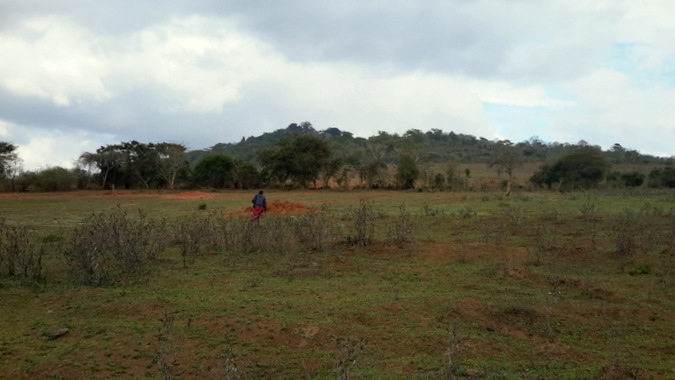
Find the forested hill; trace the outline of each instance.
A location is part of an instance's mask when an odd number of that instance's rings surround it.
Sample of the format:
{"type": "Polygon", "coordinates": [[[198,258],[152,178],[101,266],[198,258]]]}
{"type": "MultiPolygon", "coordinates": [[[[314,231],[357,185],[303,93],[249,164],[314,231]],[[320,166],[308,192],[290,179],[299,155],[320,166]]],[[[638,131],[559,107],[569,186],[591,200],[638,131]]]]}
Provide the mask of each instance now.
{"type": "MultiPolygon", "coordinates": [[[[366,138],[354,137],[352,133],[335,128],[317,131],[310,122],[291,123],[287,128],[265,133],[259,136],[244,138],[238,143],[219,143],[208,149],[196,150],[188,152],[190,162],[195,162],[211,153],[224,153],[243,161],[256,163],[258,152],[272,147],[284,136],[295,133],[302,134],[314,134],[325,140],[332,150],[335,156],[344,159],[361,155],[366,151],[375,154],[381,155],[384,162],[393,162],[398,154],[404,153],[415,156],[416,160],[433,163],[449,162],[460,163],[488,163],[495,145],[502,144],[512,145],[521,151],[523,160],[540,162],[553,161],[575,149],[593,144],[582,141],[575,143],[545,142],[533,136],[527,141],[518,142],[489,140],[485,138],[453,132],[446,132],[436,129],[424,132],[417,129],[412,129],[401,135],[380,131],[377,135],[366,138]]],[[[662,158],[644,154],[616,143],[610,149],[602,152],[610,163],[617,164],[627,163],[640,164],[674,164],[675,157],[662,158]]]]}

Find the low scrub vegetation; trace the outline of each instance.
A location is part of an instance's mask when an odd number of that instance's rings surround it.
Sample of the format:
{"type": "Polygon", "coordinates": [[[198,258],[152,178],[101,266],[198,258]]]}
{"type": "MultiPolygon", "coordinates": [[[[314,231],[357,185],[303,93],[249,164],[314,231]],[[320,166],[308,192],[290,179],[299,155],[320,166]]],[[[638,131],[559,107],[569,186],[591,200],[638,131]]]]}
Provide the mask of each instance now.
{"type": "Polygon", "coordinates": [[[82,225],[74,230],[70,238],[62,247],[63,254],[73,279],[83,284],[98,286],[115,284],[135,279],[148,272],[149,265],[165,247],[167,237],[164,230],[165,222],[148,219],[141,210],[137,218],[131,218],[126,211],[118,208],[110,212],[103,212],[92,215],[84,221],[82,225]]]}
{"type": "Polygon", "coordinates": [[[672,378],[672,327],[675,322],[675,250],[675,197],[667,192],[619,193],[516,194],[508,198],[492,193],[432,193],[372,191],[345,194],[341,192],[265,192],[269,199],[282,198],[305,205],[302,212],[269,212],[256,222],[243,210],[249,197],[233,191],[181,200],[148,193],[74,197],[56,194],[50,197],[0,199],[0,300],[0,368],[10,378],[97,378],[120,377],[176,379],[332,378],[557,379],[593,379],[614,374],[659,379],[672,378]]]}

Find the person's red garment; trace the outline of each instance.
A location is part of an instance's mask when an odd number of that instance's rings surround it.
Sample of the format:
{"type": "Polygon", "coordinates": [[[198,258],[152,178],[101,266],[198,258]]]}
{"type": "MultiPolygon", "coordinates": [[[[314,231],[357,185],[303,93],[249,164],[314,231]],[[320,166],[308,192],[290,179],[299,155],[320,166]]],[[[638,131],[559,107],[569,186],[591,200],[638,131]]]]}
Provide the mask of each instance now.
{"type": "Polygon", "coordinates": [[[264,210],[265,209],[261,206],[254,206],[253,208],[252,215],[252,219],[254,220],[258,220],[263,212],[264,210]]]}

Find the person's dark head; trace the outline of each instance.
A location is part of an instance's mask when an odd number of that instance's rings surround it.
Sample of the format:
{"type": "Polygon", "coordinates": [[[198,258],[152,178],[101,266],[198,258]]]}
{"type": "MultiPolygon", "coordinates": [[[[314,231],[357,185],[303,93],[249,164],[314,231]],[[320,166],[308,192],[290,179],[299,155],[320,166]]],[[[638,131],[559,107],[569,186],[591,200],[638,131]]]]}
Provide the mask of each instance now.
{"type": "Polygon", "coordinates": [[[260,190],[259,193],[261,196],[263,194],[263,190],[260,190]]]}

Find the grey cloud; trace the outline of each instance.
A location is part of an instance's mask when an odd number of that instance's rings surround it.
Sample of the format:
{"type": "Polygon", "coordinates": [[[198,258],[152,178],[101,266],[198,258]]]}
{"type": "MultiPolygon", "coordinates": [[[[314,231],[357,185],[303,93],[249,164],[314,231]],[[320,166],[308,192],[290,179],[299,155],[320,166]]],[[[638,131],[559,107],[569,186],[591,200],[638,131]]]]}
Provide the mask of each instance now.
{"type": "Polygon", "coordinates": [[[569,53],[599,52],[590,35],[586,43],[592,47],[561,47],[558,54],[568,59],[545,60],[533,50],[527,60],[541,61],[540,66],[522,65],[512,57],[513,52],[540,39],[547,40],[553,32],[575,34],[575,28],[595,22],[603,28],[621,16],[620,11],[578,14],[563,2],[539,3],[516,1],[448,1],[428,2],[406,1],[359,1],[321,2],[306,0],[272,1],[227,1],[199,0],[191,1],[171,0],[155,3],[121,0],[110,2],[79,1],[75,7],[72,1],[29,0],[13,7],[15,13],[28,12],[50,14],[67,14],[79,23],[100,34],[128,33],[171,17],[196,14],[234,19],[239,27],[273,45],[289,59],[299,61],[341,61],[387,67],[403,71],[416,70],[494,78],[507,76],[511,79],[538,80],[565,78],[581,74],[581,70],[569,70],[573,67],[588,68],[584,61],[581,66],[567,60],[576,60],[579,55],[569,53]]]}

